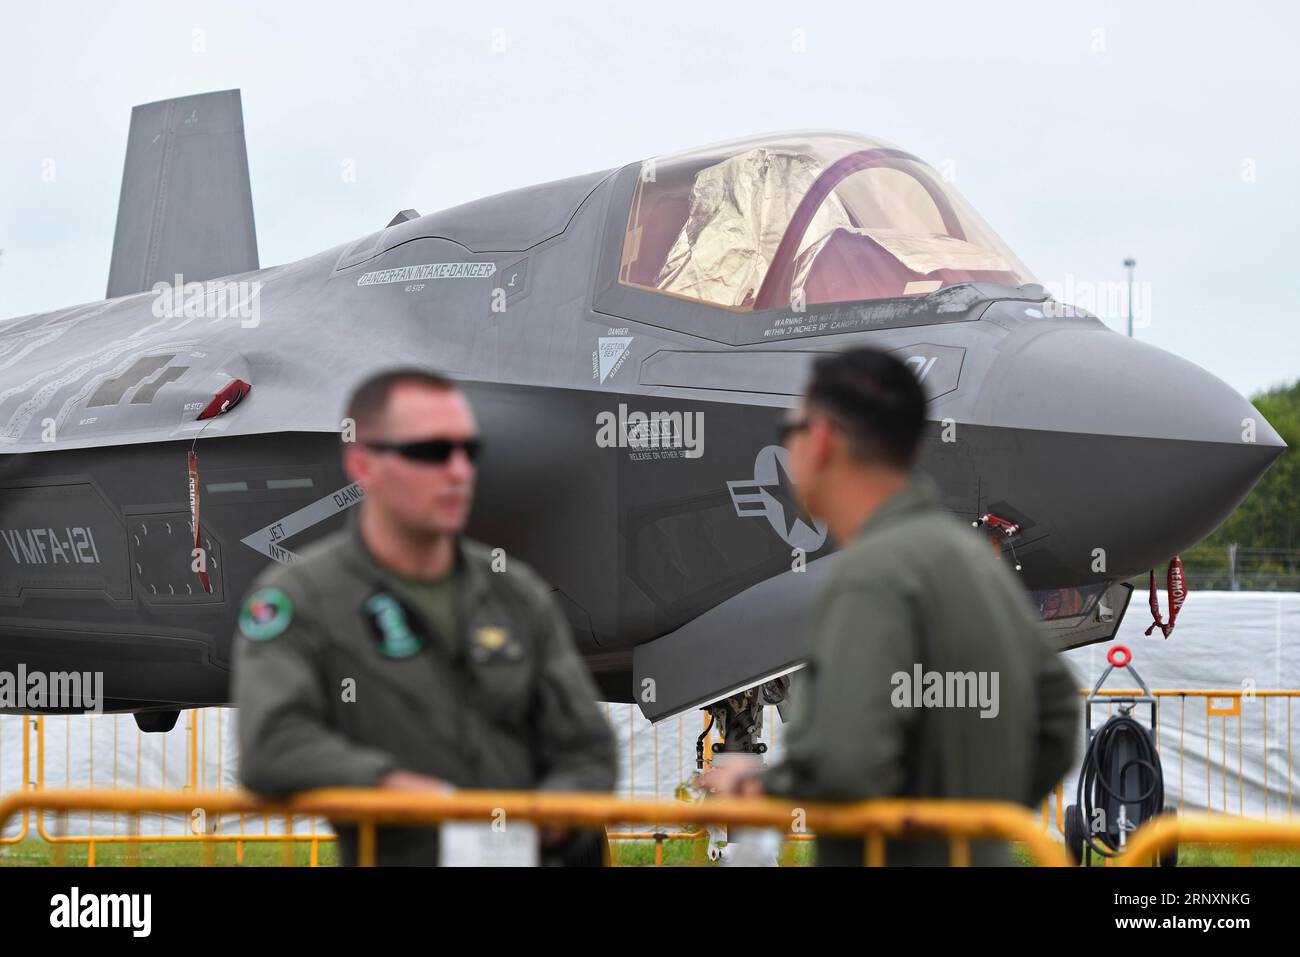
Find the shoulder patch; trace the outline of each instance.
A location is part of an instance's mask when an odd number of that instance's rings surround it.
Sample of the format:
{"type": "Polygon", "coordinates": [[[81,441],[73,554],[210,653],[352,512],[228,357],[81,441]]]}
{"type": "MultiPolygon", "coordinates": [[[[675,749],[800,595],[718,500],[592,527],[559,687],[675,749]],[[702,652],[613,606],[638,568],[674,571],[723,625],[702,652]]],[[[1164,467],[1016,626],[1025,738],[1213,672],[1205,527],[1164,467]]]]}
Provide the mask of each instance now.
{"type": "Polygon", "coordinates": [[[266,641],[276,638],[284,632],[293,620],[293,603],[281,589],[269,587],[260,589],[251,595],[245,603],[239,617],[239,629],[244,636],[254,641],[266,641]]]}

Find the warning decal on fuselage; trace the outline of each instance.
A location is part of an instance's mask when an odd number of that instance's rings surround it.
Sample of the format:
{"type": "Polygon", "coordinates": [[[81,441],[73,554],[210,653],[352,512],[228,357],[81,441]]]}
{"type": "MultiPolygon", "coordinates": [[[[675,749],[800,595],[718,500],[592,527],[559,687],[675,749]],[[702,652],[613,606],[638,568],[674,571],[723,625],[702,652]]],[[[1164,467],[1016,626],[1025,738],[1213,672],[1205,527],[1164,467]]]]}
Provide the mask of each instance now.
{"type": "Polygon", "coordinates": [[[453,262],[451,263],[440,263],[418,264],[368,272],[358,278],[357,285],[362,286],[440,279],[479,278],[489,278],[495,273],[496,264],[492,262],[453,262]]]}
{"type": "Polygon", "coordinates": [[[241,543],[282,564],[291,564],[297,557],[296,553],[281,544],[292,536],[360,503],[364,497],[364,490],[355,482],[326,496],[245,537],[241,543]]]}

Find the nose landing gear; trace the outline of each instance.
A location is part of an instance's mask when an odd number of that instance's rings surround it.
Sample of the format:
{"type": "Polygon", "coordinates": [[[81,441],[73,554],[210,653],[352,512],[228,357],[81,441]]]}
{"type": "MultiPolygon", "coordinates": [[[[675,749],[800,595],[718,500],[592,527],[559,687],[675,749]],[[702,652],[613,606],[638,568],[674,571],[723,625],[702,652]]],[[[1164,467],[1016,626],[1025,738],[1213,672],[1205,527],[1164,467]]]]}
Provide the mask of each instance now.
{"type": "MultiPolygon", "coordinates": [[[[789,677],[780,677],[708,706],[710,724],[696,741],[697,770],[703,771],[705,742],[714,726],[720,729],[724,739],[713,747],[713,764],[740,762],[752,765],[756,770],[761,769],[768,745],[757,740],[762,731],[763,710],[766,705],[781,704],[787,697],[789,677]]],[[[768,831],[740,830],[734,837],[745,837],[742,843],[732,840],[725,826],[709,826],[708,858],[718,863],[746,866],[776,866],[781,842],[780,835],[768,831]]]]}

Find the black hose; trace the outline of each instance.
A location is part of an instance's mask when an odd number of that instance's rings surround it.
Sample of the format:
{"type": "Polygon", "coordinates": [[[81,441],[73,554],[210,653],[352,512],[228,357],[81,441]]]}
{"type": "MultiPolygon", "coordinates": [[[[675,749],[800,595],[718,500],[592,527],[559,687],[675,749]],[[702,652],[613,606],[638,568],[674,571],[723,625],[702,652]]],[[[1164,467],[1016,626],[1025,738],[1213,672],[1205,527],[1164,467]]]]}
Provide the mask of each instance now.
{"type": "Polygon", "coordinates": [[[1125,805],[1138,804],[1138,811],[1129,818],[1135,825],[1151,819],[1164,811],[1163,775],[1159,756],[1148,729],[1129,715],[1109,718],[1092,736],[1079,773],[1076,805],[1081,814],[1085,844],[1101,856],[1112,857],[1119,853],[1118,829],[1112,834],[1111,828],[1115,822],[1106,821],[1106,827],[1094,834],[1092,824],[1095,808],[1109,799],[1125,805]],[[1114,780],[1107,779],[1115,748],[1125,746],[1125,752],[1134,755],[1121,766],[1114,780]],[[1120,793],[1130,769],[1137,767],[1137,794],[1120,793]]]}
{"type": "Polygon", "coordinates": [[[708,724],[697,738],[696,747],[696,757],[697,771],[703,772],[704,766],[704,756],[705,742],[714,724],[714,718],[712,710],[708,711],[708,724]]]}

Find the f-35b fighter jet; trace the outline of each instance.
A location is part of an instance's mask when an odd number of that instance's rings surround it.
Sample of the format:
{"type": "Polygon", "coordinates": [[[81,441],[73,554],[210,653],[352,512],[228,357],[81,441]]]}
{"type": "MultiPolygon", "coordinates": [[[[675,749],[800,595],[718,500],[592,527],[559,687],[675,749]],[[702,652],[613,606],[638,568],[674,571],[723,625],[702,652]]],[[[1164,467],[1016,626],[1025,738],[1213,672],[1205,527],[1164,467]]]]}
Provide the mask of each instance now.
{"type": "Polygon", "coordinates": [[[929,393],[931,420],[922,461],[946,508],[1003,550],[1062,649],[1112,637],[1129,601],[1128,577],[1162,564],[1212,531],[1244,497],[1284,445],[1249,402],[1199,366],[1111,331],[1086,311],[1057,303],[934,168],[882,141],[830,131],[764,135],[495,195],[427,216],[406,209],[368,235],[287,264],[259,269],[239,91],[226,91],[136,106],[132,116],[106,300],[0,322],[0,669],[103,671],[107,709],[135,712],[143,728],[169,728],[178,708],[227,702],[231,640],[241,599],[255,574],[337,527],[362,497],[340,471],[340,416],[349,389],[373,371],[414,362],[461,379],[487,438],[470,535],[534,565],[554,585],[603,694],[659,718],[714,702],[798,669],[804,622],[833,556],[824,525],[802,511],[774,434],[818,354],[862,344],[893,351],[911,365],[929,393]]]}

